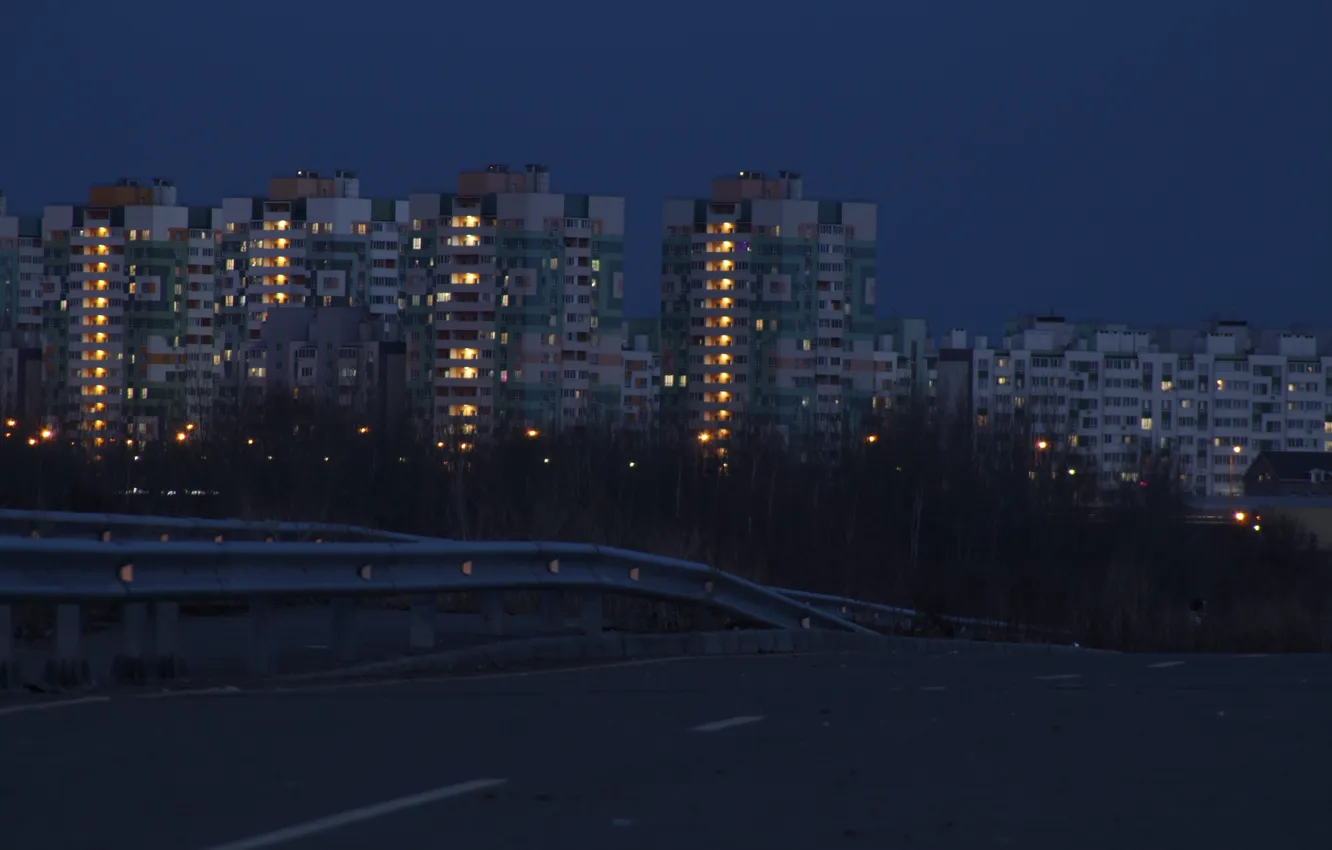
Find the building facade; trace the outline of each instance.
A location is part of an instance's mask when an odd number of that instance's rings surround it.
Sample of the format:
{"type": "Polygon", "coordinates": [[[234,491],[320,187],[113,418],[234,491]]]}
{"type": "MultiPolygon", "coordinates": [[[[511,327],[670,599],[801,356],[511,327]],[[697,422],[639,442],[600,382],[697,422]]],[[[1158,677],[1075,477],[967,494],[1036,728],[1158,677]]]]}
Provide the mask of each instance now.
{"type": "Polygon", "coordinates": [[[358,176],[352,171],[337,171],[329,178],[311,170],[270,180],[268,197],[226,197],[221,207],[219,327],[221,332],[219,403],[236,412],[275,393],[317,403],[382,408],[387,402],[388,386],[379,379],[383,365],[392,361],[401,343],[402,254],[407,212],[407,201],[361,198],[358,176]]]}
{"type": "Polygon", "coordinates": [[[617,425],[621,409],[624,221],[623,197],[552,193],[547,168],[530,164],[520,171],[496,164],[484,170],[461,173],[456,192],[414,194],[409,198],[411,222],[405,256],[406,342],[409,367],[408,390],[418,415],[440,441],[456,437],[463,442],[505,429],[557,429],[589,424],[617,425]]]}
{"type": "Polygon", "coordinates": [[[1146,331],[1119,325],[1077,325],[1056,317],[1023,319],[1009,328],[999,346],[979,336],[969,346],[963,331],[951,331],[940,346],[941,394],[955,410],[965,410],[979,430],[1019,426],[1049,444],[1066,444],[1082,474],[1095,474],[1103,487],[1143,482],[1155,474],[1167,474],[1189,493],[1212,496],[1241,494],[1248,466],[1263,451],[1332,451],[1332,333],[1325,331],[1260,330],[1241,322],[1218,322],[1201,329],[1146,331]]]}
{"type": "Polygon", "coordinates": [[[660,320],[654,319],[625,319],[622,340],[623,376],[620,413],[622,427],[638,431],[646,431],[654,428],[659,414],[658,405],[661,381],[660,320]]]}
{"type": "Polygon", "coordinates": [[[51,427],[94,443],[124,438],[152,439],[206,414],[214,394],[216,354],[213,321],[216,299],[215,253],[217,209],[178,205],[175,184],[163,177],[144,182],[126,177],[113,185],[91,187],[87,205],[50,205],[42,216],[43,271],[40,345],[46,413],[51,427]]]}
{"type": "Polygon", "coordinates": [[[784,170],[775,177],[749,171],[716,179],[708,198],[666,201],[663,216],[661,303],[663,420],[696,433],[700,440],[723,443],[738,432],[774,431],[789,439],[839,436],[849,427],[854,409],[870,410],[879,382],[874,379],[883,339],[874,313],[876,301],[876,205],[870,202],[805,200],[801,175],[784,170]]]}
{"type": "Polygon", "coordinates": [[[44,277],[42,229],[41,216],[8,215],[6,196],[0,191],[0,416],[7,422],[16,417],[27,420],[38,416],[43,409],[41,377],[42,286],[44,277]]]}

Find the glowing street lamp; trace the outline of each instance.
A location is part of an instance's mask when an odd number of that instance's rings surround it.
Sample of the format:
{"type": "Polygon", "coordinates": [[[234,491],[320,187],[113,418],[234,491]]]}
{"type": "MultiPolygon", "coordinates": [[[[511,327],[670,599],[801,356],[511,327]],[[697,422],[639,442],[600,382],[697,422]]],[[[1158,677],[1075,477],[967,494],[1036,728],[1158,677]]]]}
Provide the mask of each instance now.
{"type": "Polygon", "coordinates": [[[1242,449],[1240,445],[1233,445],[1229,465],[1228,487],[1229,495],[1232,501],[1236,494],[1235,489],[1234,472],[1235,458],[1241,453],[1242,449]]]}
{"type": "Polygon", "coordinates": [[[183,431],[177,432],[176,437],[177,442],[184,442],[187,438],[187,434],[183,431]]]}

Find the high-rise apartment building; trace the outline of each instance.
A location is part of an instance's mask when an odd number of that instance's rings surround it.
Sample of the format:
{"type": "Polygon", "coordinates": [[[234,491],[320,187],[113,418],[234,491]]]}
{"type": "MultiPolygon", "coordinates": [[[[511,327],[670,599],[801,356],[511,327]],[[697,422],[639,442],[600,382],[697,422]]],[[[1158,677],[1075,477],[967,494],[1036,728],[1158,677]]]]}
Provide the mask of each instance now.
{"type": "Polygon", "coordinates": [[[52,205],[45,208],[42,229],[44,257],[42,346],[48,410],[55,425],[94,442],[125,437],[152,438],[205,416],[214,394],[213,374],[217,351],[213,328],[216,281],[214,262],[217,209],[178,205],[175,183],[162,177],[146,182],[126,178],[112,185],[91,187],[88,205],[52,205]]]}
{"type": "Polygon", "coordinates": [[[43,276],[43,248],[40,216],[8,215],[6,196],[0,191],[0,330],[14,332],[16,340],[25,335],[35,344],[36,336],[41,327],[41,291],[43,276]]]}
{"type": "Polygon", "coordinates": [[[408,390],[418,415],[441,441],[459,434],[461,442],[505,428],[554,429],[596,422],[616,424],[621,406],[624,198],[551,192],[549,170],[537,164],[515,171],[504,165],[461,174],[456,192],[411,195],[404,298],[408,390]]]}
{"type": "Polygon", "coordinates": [[[784,170],[775,177],[750,171],[713,180],[711,197],[665,202],[662,269],[662,417],[696,432],[701,441],[729,439],[737,430],[767,430],[792,438],[830,437],[851,428],[856,412],[872,408],[875,383],[852,378],[864,369],[857,361],[873,364],[881,335],[873,312],[876,300],[876,205],[870,202],[805,200],[801,175],[784,170]]]}
{"type": "Polygon", "coordinates": [[[657,318],[646,319],[624,319],[622,339],[623,375],[621,395],[620,426],[632,430],[649,430],[656,424],[661,379],[660,362],[660,324],[657,318]]]}
{"type": "Polygon", "coordinates": [[[235,197],[222,200],[220,323],[223,339],[220,355],[222,375],[221,400],[229,406],[257,402],[270,393],[289,393],[296,398],[349,406],[363,403],[372,396],[383,399],[383,386],[377,379],[385,363],[392,361],[399,335],[398,314],[402,280],[401,258],[407,211],[407,201],[362,198],[356,173],[338,170],[329,178],[312,171],[298,171],[293,175],[270,180],[268,197],[235,197]]]}
{"type": "Polygon", "coordinates": [[[1121,325],[1077,325],[1057,317],[1028,318],[1011,325],[998,346],[979,336],[969,346],[964,331],[950,331],[940,350],[941,398],[971,416],[978,430],[1019,427],[1047,445],[1067,445],[1076,474],[1093,475],[1106,487],[1139,482],[1152,473],[1168,473],[1186,491],[1201,495],[1239,495],[1245,470],[1263,451],[1332,451],[1332,332],[1255,329],[1242,322],[1217,322],[1201,330],[1140,330],[1121,325]]]}
{"type": "Polygon", "coordinates": [[[16,415],[28,419],[42,409],[40,355],[42,316],[43,249],[41,216],[8,215],[6,196],[0,191],[0,412],[7,421],[16,415]]]}

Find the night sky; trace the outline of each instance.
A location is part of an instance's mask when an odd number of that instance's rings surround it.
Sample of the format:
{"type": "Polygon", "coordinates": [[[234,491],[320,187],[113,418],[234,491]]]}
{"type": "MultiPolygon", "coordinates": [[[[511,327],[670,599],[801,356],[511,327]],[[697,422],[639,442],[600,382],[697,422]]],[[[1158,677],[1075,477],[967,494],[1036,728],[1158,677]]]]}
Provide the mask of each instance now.
{"type": "Polygon", "coordinates": [[[184,203],[214,203],[225,194],[263,194],[268,177],[300,168],[358,170],[366,197],[451,189],[458,170],[496,162],[548,164],[554,190],[627,195],[631,312],[655,312],[661,199],[706,194],[710,177],[739,169],[801,171],[807,197],[864,198],[880,202],[879,292],[884,311],[929,318],[937,332],[953,326],[990,330],[1020,312],[1044,312],[1149,325],[1236,317],[1261,323],[1332,322],[1332,0],[876,0],[760,3],[674,2],[341,3],[33,2],[6,4],[0,78],[7,81],[0,127],[0,180],[14,212],[38,212],[43,203],[85,201],[87,184],[125,176],[174,176],[184,203]]]}

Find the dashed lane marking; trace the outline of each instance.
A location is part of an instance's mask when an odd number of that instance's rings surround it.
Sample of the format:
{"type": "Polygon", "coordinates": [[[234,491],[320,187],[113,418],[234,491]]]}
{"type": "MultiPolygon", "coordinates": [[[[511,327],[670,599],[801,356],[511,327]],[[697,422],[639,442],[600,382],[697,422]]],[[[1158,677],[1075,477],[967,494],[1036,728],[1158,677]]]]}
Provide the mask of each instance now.
{"type": "Polygon", "coordinates": [[[743,725],[751,724],[763,720],[763,716],[738,716],[730,718],[706,723],[691,727],[691,731],[700,732],[716,732],[732,728],[743,725]]]}
{"type": "Polygon", "coordinates": [[[256,850],[327,832],[356,823],[383,817],[401,811],[476,792],[504,784],[506,779],[478,779],[443,787],[358,808],[244,839],[214,846],[207,850],[256,850]]]}

